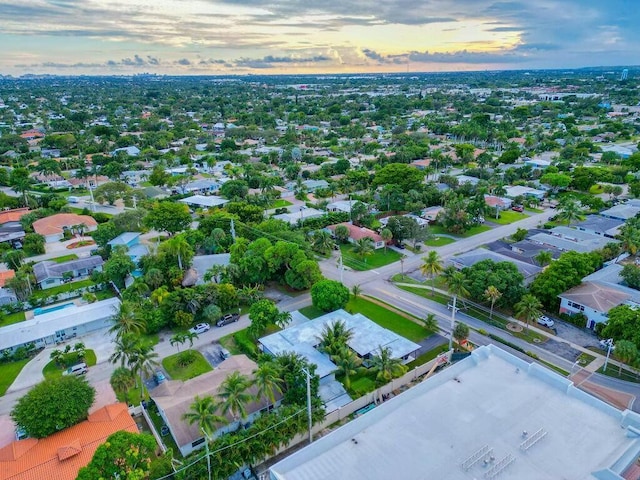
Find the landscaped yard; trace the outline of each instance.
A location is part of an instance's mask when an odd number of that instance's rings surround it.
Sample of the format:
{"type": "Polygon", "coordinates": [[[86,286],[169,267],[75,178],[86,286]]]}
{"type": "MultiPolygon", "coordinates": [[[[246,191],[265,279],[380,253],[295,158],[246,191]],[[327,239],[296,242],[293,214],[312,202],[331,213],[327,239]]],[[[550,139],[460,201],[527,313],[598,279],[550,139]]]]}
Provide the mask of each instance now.
{"type": "Polygon", "coordinates": [[[441,353],[448,351],[448,343],[439,346],[421,355],[413,361],[407,364],[408,368],[411,369],[429,362],[437,357],[441,353]]]}
{"type": "Polygon", "coordinates": [[[0,363],[0,396],[4,395],[8,389],[17,377],[20,372],[24,367],[31,359],[26,359],[7,363],[0,363]]]}
{"type": "Polygon", "coordinates": [[[364,298],[359,297],[350,299],[346,307],[346,310],[353,313],[360,313],[367,317],[379,325],[392,331],[414,342],[419,342],[433,333],[420,325],[405,317],[382,306],[372,302],[364,298]]]}
{"type": "Polygon", "coordinates": [[[424,242],[426,246],[434,247],[438,247],[450,244],[455,242],[455,240],[451,238],[442,236],[434,236],[434,237],[424,242]]]}
{"type": "Polygon", "coordinates": [[[0,321],[0,326],[5,326],[16,323],[21,322],[25,320],[25,313],[23,312],[17,312],[15,313],[10,314],[6,315],[3,315],[1,320],[0,321]]]}
{"type": "Polygon", "coordinates": [[[340,245],[344,265],[354,270],[361,271],[368,270],[384,266],[400,260],[402,255],[393,250],[389,249],[385,252],[384,248],[374,250],[373,254],[364,258],[360,258],[352,253],[352,247],[350,244],[340,245]]]}
{"type": "Polygon", "coordinates": [[[506,210],[501,212],[500,213],[500,218],[496,219],[495,216],[488,217],[487,220],[493,223],[504,225],[510,224],[528,217],[528,216],[523,213],[518,212],[510,210],[506,210]]]}
{"type": "Polygon", "coordinates": [[[363,367],[354,375],[350,378],[351,386],[350,384],[349,394],[353,397],[357,398],[375,390],[376,386],[375,374],[371,371],[363,367]]]}
{"type": "Polygon", "coordinates": [[[68,292],[91,286],[96,285],[95,282],[90,279],[86,279],[75,282],[71,282],[51,288],[43,290],[38,290],[33,292],[31,298],[38,299],[42,299],[54,296],[59,294],[68,292]]]}
{"type": "Polygon", "coordinates": [[[439,225],[433,225],[429,227],[430,233],[435,235],[442,234],[447,234],[463,238],[467,238],[472,236],[486,231],[491,230],[491,227],[484,225],[478,225],[471,228],[467,231],[461,235],[453,234],[449,232],[439,225]]]}
{"type": "Polygon", "coordinates": [[[309,306],[301,308],[298,311],[306,317],[310,319],[313,319],[321,316],[325,314],[326,313],[312,305],[309,305],[309,306]]]}
{"type": "MultiPolygon", "coordinates": [[[[94,351],[90,349],[85,350],[85,355],[83,359],[80,359],[73,355],[75,354],[70,354],[68,361],[68,367],[82,362],[86,363],[88,367],[96,366],[96,355],[94,351]]],[[[45,378],[49,378],[60,377],[65,369],[56,364],[53,360],[48,363],[44,367],[42,372],[45,378]]]]}
{"type": "Polygon", "coordinates": [[[162,364],[172,380],[187,380],[195,377],[212,370],[214,370],[201,353],[195,350],[186,350],[184,351],[167,357],[162,360],[162,364]],[[180,362],[181,355],[185,355],[183,354],[192,355],[192,361],[186,365],[182,365],[180,362]]]}
{"type": "Polygon", "coordinates": [[[293,205],[292,203],[286,200],[282,199],[278,199],[269,207],[272,208],[280,208],[287,207],[293,205]]]}
{"type": "Polygon", "coordinates": [[[62,263],[73,260],[78,259],[78,256],[75,254],[70,254],[62,256],[50,260],[56,263],[62,263]]]}

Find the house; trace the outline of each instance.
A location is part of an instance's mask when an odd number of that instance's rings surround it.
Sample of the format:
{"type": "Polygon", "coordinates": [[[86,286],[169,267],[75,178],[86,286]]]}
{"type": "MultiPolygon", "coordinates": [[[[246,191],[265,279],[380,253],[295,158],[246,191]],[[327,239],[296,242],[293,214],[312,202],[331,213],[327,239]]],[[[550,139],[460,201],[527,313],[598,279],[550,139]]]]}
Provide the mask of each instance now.
{"type": "MultiPolygon", "coordinates": [[[[428,226],[429,222],[429,221],[419,216],[412,214],[404,214],[403,217],[409,218],[414,220],[420,228],[424,228],[428,226]]],[[[381,224],[382,225],[386,227],[388,223],[389,219],[393,216],[388,216],[390,217],[384,217],[379,219],[379,220],[381,224]]]]}
{"type": "Polygon", "coordinates": [[[640,213],[640,205],[632,202],[627,202],[627,203],[616,205],[599,213],[601,215],[608,218],[625,221],[634,217],[640,213]]]}
{"type": "Polygon", "coordinates": [[[379,249],[384,247],[385,243],[381,236],[376,232],[365,227],[360,227],[348,222],[344,222],[342,223],[328,226],[327,229],[335,236],[335,230],[338,225],[346,226],[349,231],[349,240],[352,244],[363,238],[370,238],[372,241],[375,249],[379,249]]]}
{"type": "Polygon", "coordinates": [[[422,159],[418,160],[412,161],[410,165],[414,166],[420,170],[424,170],[428,168],[431,164],[431,160],[429,159],[422,159]]]}
{"type": "Polygon", "coordinates": [[[212,195],[207,196],[199,195],[193,195],[193,196],[179,200],[181,202],[186,204],[190,206],[201,208],[213,208],[225,205],[229,200],[224,199],[224,198],[212,195]]]}
{"type": "Polygon", "coordinates": [[[586,253],[601,249],[609,243],[619,243],[619,241],[614,239],[563,226],[559,226],[552,229],[545,233],[537,233],[527,239],[531,242],[550,247],[563,251],[569,251],[573,250],[582,253],[586,253]]]}
{"type": "Polygon", "coordinates": [[[451,258],[448,261],[458,270],[475,265],[475,264],[485,260],[490,260],[496,263],[504,262],[508,262],[514,265],[523,276],[526,284],[530,283],[543,269],[539,266],[524,262],[496,252],[482,248],[478,248],[451,258]]]}
{"type": "Polygon", "coordinates": [[[328,326],[338,321],[344,322],[347,328],[353,332],[353,336],[348,342],[348,347],[356,353],[366,367],[373,356],[378,355],[380,347],[386,347],[390,348],[393,358],[401,358],[404,364],[408,363],[416,357],[416,353],[421,347],[417,344],[395,333],[380,326],[361,314],[351,314],[341,309],[310,320],[298,323],[285,329],[259,339],[258,346],[263,352],[274,356],[287,352],[299,354],[317,367],[316,372],[320,379],[320,396],[327,407],[327,412],[338,408],[351,401],[342,387],[335,379],[336,366],[327,355],[321,352],[318,348],[323,330],[328,326]]]}
{"type": "MultiPolygon", "coordinates": [[[[273,480],[350,479],[427,479],[450,480],[508,478],[522,480],[565,479],[620,480],[637,476],[623,474],[634,467],[640,447],[640,416],[623,406],[619,409],[579,388],[569,379],[536,363],[529,363],[494,345],[480,347],[452,366],[383,402],[332,431],[271,465],[267,479],[273,480]]],[[[323,429],[347,416],[348,410],[331,415],[317,429],[323,429]]]]}
{"type": "MultiPolygon", "coordinates": [[[[244,355],[234,355],[225,360],[214,370],[185,381],[177,380],[171,380],[164,382],[149,393],[158,408],[158,412],[168,427],[173,438],[184,457],[197,449],[204,447],[205,438],[197,423],[189,424],[182,416],[190,410],[196,396],[217,396],[219,388],[228,375],[235,372],[251,378],[258,365],[244,355]]],[[[216,438],[224,433],[236,430],[240,423],[245,424],[250,423],[263,412],[265,412],[279,404],[281,396],[276,394],[276,404],[272,406],[266,398],[246,405],[247,417],[240,420],[233,418],[230,413],[226,415],[228,423],[219,425],[211,437],[216,438]]],[[[254,396],[257,392],[257,387],[253,386],[248,392],[254,396]]]]}
{"type": "Polygon", "coordinates": [[[330,212],[338,212],[351,213],[354,204],[358,202],[357,200],[340,200],[327,204],[326,210],[330,212]]]}
{"type": "Polygon", "coordinates": [[[18,301],[17,297],[14,292],[10,289],[5,287],[7,281],[8,281],[15,277],[15,270],[6,270],[4,271],[0,271],[0,306],[15,303],[18,301]]]}
{"type": "Polygon", "coordinates": [[[220,188],[221,185],[219,181],[213,179],[207,178],[198,179],[188,183],[182,188],[183,192],[186,193],[196,192],[202,194],[207,194],[217,192],[220,188]]]}
{"type": "Polygon", "coordinates": [[[440,206],[433,206],[425,208],[421,213],[421,216],[425,219],[432,223],[436,221],[439,213],[444,210],[444,207],[440,206]]]}
{"type": "Polygon", "coordinates": [[[575,228],[581,231],[597,235],[613,238],[620,233],[620,228],[624,223],[624,221],[619,219],[601,216],[602,215],[588,215],[584,220],[574,225],[575,228]]]}
{"type": "Polygon", "coordinates": [[[536,189],[529,187],[519,185],[515,186],[506,187],[505,190],[506,191],[505,195],[507,198],[514,199],[521,196],[525,197],[529,197],[536,198],[540,200],[544,199],[545,193],[543,190],[536,189]]]}
{"type": "Polygon", "coordinates": [[[122,152],[128,155],[128,156],[137,157],[141,152],[139,148],[135,146],[128,146],[126,147],[118,148],[112,151],[110,155],[114,156],[118,155],[118,153],[122,152]]]}
{"type": "Polygon", "coordinates": [[[122,402],[103,407],[90,414],[86,420],[41,439],[29,438],[12,442],[0,450],[0,480],[25,480],[40,479],[75,480],[80,469],[90,463],[98,447],[104,443],[110,435],[120,431],[138,433],[138,427],[129,413],[127,405],[122,402]]]}
{"type": "Polygon", "coordinates": [[[197,255],[192,258],[192,269],[195,270],[197,277],[195,284],[198,285],[206,284],[204,278],[208,270],[209,270],[215,265],[227,266],[230,262],[230,253],[219,253],[221,254],[201,255],[197,255]]]}
{"type": "Polygon", "coordinates": [[[119,246],[123,246],[127,248],[127,253],[133,262],[137,265],[140,258],[149,253],[148,247],[146,245],[140,244],[140,233],[136,232],[125,232],[107,243],[112,249],[119,246]]]}
{"type": "Polygon", "coordinates": [[[89,257],[76,259],[60,263],[53,261],[45,261],[39,262],[33,265],[33,271],[39,286],[43,289],[51,288],[73,280],[89,277],[93,271],[101,271],[104,260],[98,255],[94,255],[89,257]]]}
{"type": "Polygon", "coordinates": [[[592,329],[599,323],[607,322],[608,312],[613,308],[622,304],[626,304],[636,308],[640,307],[640,291],[621,285],[623,279],[620,274],[623,268],[621,264],[613,263],[583,278],[581,284],[559,295],[560,301],[560,313],[573,314],[582,313],[586,318],[586,327],[592,329]]]}
{"type": "Polygon", "coordinates": [[[32,225],[35,232],[44,236],[47,243],[55,242],[63,239],[66,231],[72,232],[74,226],[84,225],[84,232],[96,230],[97,226],[97,222],[93,217],[86,215],[81,215],[70,213],[61,213],[36,220],[32,225]]]}
{"type": "Polygon", "coordinates": [[[5,242],[11,242],[12,246],[20,248],[19,247],[18,243],[24,238],[26,234],[20,222],[22,217],[31,211],[27,208],[19,208],[17,209],[0,211],[0,243],[5,242]]]}
{"type": "Polygon", "coordinates": [[[492,209],[500,211],[502,210],[506,210],[510,209],[513,203],[511,199],[492,195],[485,194],[484,197],[486,205],[492,209]]]}
{"type": "Polygon", "coordinates": [[[458,181],[459,186],[460,185],[469,184],[473,186],[477,185],[480,181],[480,179],[475,177],[464,175],[456,175],[455,177],[458,181]]]}
{"type": "Polygon", "coordinates": [[[525,159],[524,161],[524,165],[529,166],[530,166],[535,170],[543,170],[550,166],[552,161],[536,158],[532,158],[534,159],[525,159]]]}
{"type": "Polygon", "coordinates": [[[294,225],[299,222],[303,223],[305,219],[318,218],[326,215],[326,212],[313,208],[309,208],[305,206],[298,207],[291,207],[291,209],[300,208],[296,211],[292,211],[288,213],[284,213],[271,216],[273,218],[285,221],[292,225],[294,225]]]}
{"type": "Polygon", "coordinates": [[[112,318],[115,312],[119,308],[120,302],[116,297],[105,300],[79,306],[69,303],[49,308],[34,309],[34,318],[0,328],[0,351],[7,349],[12,350],[21,346],[33,343],[36,349],[43,348],[48,345],[52,345],[78,337],[84,334],[111,327],[113,323],[112,318]]]}
{"type": "MultiPolygon", "coordinates": [[[[325,189],[329,187],[329,183],[325,180],[306,180],[301,182],[301,185],[306,188],[306,191],[312,193],[319,189],[325,189]]],[[[291,191],[298,189],[297,182],[289,182],[285,187],[291,191]]]]}

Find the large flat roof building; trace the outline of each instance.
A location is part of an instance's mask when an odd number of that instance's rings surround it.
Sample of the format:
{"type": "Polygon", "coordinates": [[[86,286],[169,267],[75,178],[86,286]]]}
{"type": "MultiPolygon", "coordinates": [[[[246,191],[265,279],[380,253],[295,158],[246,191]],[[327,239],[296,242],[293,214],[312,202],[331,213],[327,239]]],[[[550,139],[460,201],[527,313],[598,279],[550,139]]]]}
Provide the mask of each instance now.
{"type": "Polygon", "coordinates": [[[466,480],[500,478],[524,480],[591,479],[622,480],[622,474],[640,455],[640,415],[630,411],[620,411],[574,386],[571,381],[540,365],[526,362],[492,345],[479,348],[465,359],[375,408],[277,463],[270,470],[270,480],[309,480],[340,479],[361,480],[384,479],[411,479],[466,480]]]}

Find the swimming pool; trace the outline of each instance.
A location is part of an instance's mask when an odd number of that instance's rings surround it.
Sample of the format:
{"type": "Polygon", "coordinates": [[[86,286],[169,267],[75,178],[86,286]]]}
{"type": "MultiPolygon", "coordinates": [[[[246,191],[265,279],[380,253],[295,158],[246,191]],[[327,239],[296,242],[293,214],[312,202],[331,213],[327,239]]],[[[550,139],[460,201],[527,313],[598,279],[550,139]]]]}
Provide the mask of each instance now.
{"type": "Polygon", "coordinates": [[[67,303],[54,306],[45,308],[43,307],[39,307],[35,309],[34,310],[34,316],[35,316],[52,312],[67,308],[75,305],[74,304],[73,302],[69,302],[71,303],[67,303]]]}

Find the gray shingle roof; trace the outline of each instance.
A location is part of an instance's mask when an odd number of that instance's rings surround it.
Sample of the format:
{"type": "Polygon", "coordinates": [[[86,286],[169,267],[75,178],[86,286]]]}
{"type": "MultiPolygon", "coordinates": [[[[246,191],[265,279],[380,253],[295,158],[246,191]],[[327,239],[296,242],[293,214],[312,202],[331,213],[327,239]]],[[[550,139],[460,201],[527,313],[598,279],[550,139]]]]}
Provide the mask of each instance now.
{"type": "Polygon", "coordinates": [[[104,261],[100,256],[96,255],[90,257],[73,260],[67,262],[59,263],[51,261],[43,261],[38,263],[33,266],[33,270],[37,281],[39,283],[50,278],[57,278],[62,277],[65,272],[71,272],[75,270],[88,269],[96,268],[103,265],[104,261]]]}

